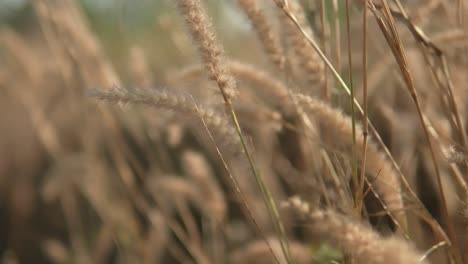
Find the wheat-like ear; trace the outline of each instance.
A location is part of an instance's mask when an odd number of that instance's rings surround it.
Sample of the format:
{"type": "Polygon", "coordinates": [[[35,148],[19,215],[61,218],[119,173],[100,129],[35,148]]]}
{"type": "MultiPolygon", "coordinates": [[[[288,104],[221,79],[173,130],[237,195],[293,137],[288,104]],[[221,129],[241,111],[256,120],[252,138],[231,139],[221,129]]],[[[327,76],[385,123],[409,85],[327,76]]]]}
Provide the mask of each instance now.
{"type": "Polygon", "coordinates": [[[146,90],[139,89],[131,91],[127,91],[123,89],[118,89],[111,90],[105,89],[96,89],[87,91],[89,96],[101,101],[107,101],[124,105],[129,103],[134,104],[140,104],[161,109],[172,110],[184,117],[189,117],[189,120],[197,120],[201,117],[211,130],[212,129],[216,133],[226,146],[236,146],[238,150],[239,140],[235,130],[225,117],[222,116],[214,109],[207,107],[200,106],[196,107],[188,98],[163,91],[144,89],[146,90]]]}
{"type": "Polygon", "coordinates": [[[198,45],[199,53],[211,78],[216,82],[224,98],[229,101],[237,95],[236,84],[229,69],[226,64],[223,49],[218,43],[210,22],[206,17],[205,13],[199,0],[177,0],[176,2],[179,10],[185,20],[195,44],[198,45]]]}
{"type": "MultiPolygon", "coordinates": [[[[382,205],[397,221],[399,225],[404,228],[406,225],[406,215],[404,211],[404,204],[401,192],[401,183],[398,174],[394,170],[392,165],[386,158],[385,154],[379,151],[376,145],[372,141],[368,141],[367,152],[366,172],[376,178],[369,179],[376,194],[382,201],[382,205]]],[[[301,94],[295,94],[294,98],[304,110],[306,114],[310,114],[316,117],[328,137],[324,139],[328,144],[332,143],[338,146],[342,145],[349,146],[352,144],[352,129],[350,117],[343,115],[342,112],[331,107],[327,104],[317,99],[301,94]]],[[[357,149],[363,149],[364,142],[361,136],[363,132],[360,126],[356,126],[356,145],[357,149]]]]}
{"type": "Polygon", "coordinates": [[[395,236],[387,238],[383,238],[370,227],[332,210],[311,210],[309,205],[297,196],[291,198],[282,205],[293,210],[309,224],[312,225],[313,230],[326,239],[341,247],[346,253],[350,254],[357,263],[382,264],[423,264],[428,262],[423,260],[422,256],[415,251],[412,246],[405,241],[395,236]]]}

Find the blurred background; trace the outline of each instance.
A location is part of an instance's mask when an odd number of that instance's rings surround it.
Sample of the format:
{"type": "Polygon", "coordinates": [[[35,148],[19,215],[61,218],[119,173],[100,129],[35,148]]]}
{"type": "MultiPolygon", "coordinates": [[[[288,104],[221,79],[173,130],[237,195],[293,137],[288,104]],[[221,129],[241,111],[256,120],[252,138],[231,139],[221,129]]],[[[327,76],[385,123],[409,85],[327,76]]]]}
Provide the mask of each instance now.
{"type": "MultiPolygon", "coordinates": [[[[117,65],[119,72],[130,51],[129,47],[137,45],[145,52],[145,56],[156,74],[161,73],[163,69],[167,70],[168,66],[177,67],[187,62],[187,56],[192,52],[190,40],[182,26],[182,20],[177,17],[177,12],[172,1],[164,0],[140,0],[136,1],[116,0],[81,0],[77,2],[81,7],[88,24],[97,37],[110,60],[117,65]]],[[[219,37],[223,42],[228,52],[234,56],[247,50],[239,46],[240,39],[244,39],[243,46],[249,45],[255,49],[243,56],[250,57],[259,52],[259,47],[254,45],[253,36],[249,33],[250,25],[236,5],[230,1],[209,0],[207,5],[209,13],[215,25],[219,37]]],[[[39,32],[40,28],[35,19],[32,1],[22,0],[1,0],[0,5],[0,25],[8,26],[22,33],[39,32]]],[[[275,10],[270,5],[268,9],[275,10]]]]}

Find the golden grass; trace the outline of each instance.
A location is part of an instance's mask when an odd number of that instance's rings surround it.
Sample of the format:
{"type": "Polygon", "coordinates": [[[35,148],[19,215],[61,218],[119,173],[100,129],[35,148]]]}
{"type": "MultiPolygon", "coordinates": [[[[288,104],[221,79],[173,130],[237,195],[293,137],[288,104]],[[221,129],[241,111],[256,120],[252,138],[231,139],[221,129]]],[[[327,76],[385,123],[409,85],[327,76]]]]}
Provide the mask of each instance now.
{"type": "Polygon", "coordinates": [[[466,127],[467,69],[465,5],[435,1],[325,1],[313,6],[310,1],[288,0],[261,1],[238,0],[210,7],[212,1],[192,0],[169,1],[171,16],[157,18],[156,26],[164,25],[171,36],[151,36],[151,46],[124,36],[114,42],[129,49],[119,59],[113,58],[76,0],[38,0],[31,3],[34,13],[27,31],[5,25],[0,29],[0,118],[0,234],[1,261],[16,263],[325,263],[468,263],[466,250],[467,152],[466,127]],[[173,44],[172,54],[181,54],[172,64],[159,65],[150,55],[165,53],[158,44],[163,40],[173,44]],[[241,33],[229,16],[213,18],[222,9],[241,13],[249,30],[241,33]],[[342,62],[343,51],[349,56],[342,62]],[[189,56],[196,53],[200,60],[189,56]]]}

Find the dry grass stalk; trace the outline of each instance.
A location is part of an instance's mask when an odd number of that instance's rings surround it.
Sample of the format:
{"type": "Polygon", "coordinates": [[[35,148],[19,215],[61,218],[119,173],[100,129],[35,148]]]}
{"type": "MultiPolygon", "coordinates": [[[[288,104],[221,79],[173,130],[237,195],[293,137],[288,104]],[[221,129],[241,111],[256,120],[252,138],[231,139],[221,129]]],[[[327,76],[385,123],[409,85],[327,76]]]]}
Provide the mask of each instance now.
{"type": "MultiPolygon", "coordinates": [[[[449,247],[449,252],[457,264],[462,264],[461,255],[458,249],[458,240],[455,233],[454,227],[450,220],[444,188],[442,182],[442,177],[440,173],[440,169],[431,140],[428,127],[424,120],[424,114],[421,106],[421,102],[413,80],[412,74],[409,69],[408,62],[405,49],[396,27],[396,25],[387,0],[381,0],[381,13],[380,15],[375,12],[376,8],[371,2],[370,6],[374,13],[377,22],[393,54],[400,69],[407,88],[415,105],[422,128],[430,151],[436,177],[438,190],[438,198],[441,202],[442,214],[442,218],[448,234],[453,245],[449,247]]],[[[402,16],[406,19],[409,19],[400,2],[397,0],[396,2],[402,16]]],[[[451,81],[450,78],[447,78],[449,89],[446,89],[451,93],[450,85],[451,81]]],[[[409,23],[410,29],[414,31],[416,29],[412,23],[409,23]]],[[[458,117],[458,112],[453,104],[454,109],[453,113],[458,117]]],[[[413,35],[421,37],[420,31],[413,35]]],[[[426,39],[423,36],[420,43],[424,43],[426,39]]],[[[461,121],[458,119],[459,128],[461,128],[461,121]]],[[[465,140],[463,131],[461,137],[465,140]]],[[[446,71],[446,66],[443,70],[446,71]]],[[[447,72],[445,75],[448,76],[447,72]]]]}
{"type": "Polygon", "coordinates": [[[354,221],[348,217],[340,214],[331,210],[311,210],[308,204],[302,201],[299,197],[295,196],[284,203],[284,206],[292,209],[302,217],[308,224],[312,225],[313,229],[320,235],[338,245],[358,263],[381,264],[387,263],[396,264],[417,264],[428,263],[405,241],[396,237],[383,238],[369,227],[364,225],[360,222],[354,221]]]}

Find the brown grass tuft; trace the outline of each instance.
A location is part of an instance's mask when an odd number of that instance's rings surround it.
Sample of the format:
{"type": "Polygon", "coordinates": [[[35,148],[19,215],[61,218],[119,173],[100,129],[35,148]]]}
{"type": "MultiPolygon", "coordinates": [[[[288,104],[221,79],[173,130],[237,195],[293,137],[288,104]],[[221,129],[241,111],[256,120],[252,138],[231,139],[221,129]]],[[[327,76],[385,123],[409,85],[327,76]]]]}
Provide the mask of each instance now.
{"type": "Polygon", "coordinates": [[[313,228],[315,232],[339,246],[347,253],[358,263],[381,264],[385,263],[398,264],[416,264],[427,263],[406,241],[395,237],[383,238],[369,227],[353,220],[349,217],[342,215],[331,210],[311,210],[306,202],[305,204],[299,197],[291,197],[283,206],[291,208],[298,213],[313,228]]]}
{"type": "MultiPolygon", "coordinates": [[[[395,172],[391,163],[387,161],[385,154],[379,151],[376,145],[369,141],[368,144],[367,154],[366,171],[371,177],[368,181],[373,187],[385,206],[392,215],[395,215],[399,223],[404,227],[406,226],[406,219],[399,175],[395,172]]],[[[328,104],[314,98],[299,94],[293,95],[297,101],[304,109],[305,113],[318,118],[319,125],[321,129],[324,142],[329,142],[327,146],[337,150],[344,146],[351,147],[352,132],[351,119],[345,116],[339,111],[330,107],[328,104]]],[[[363,137],[356,137],[356,149],[363,149],[363,137]]],[[[362,130],[359,126],[356,129],[356,135],[362,135],[362,130]]]]}
{"type": "Polygon", "coordinates": [[[198,45],[199,52],[211,79],[213,79],[217,84],[224,98],[230,101],[237,94],[235,81],[228,68],[224,56],[224,51],[219,45],[213,32],[212,25],[206,17],[202,6],[199,0],[178,0],[177,5],[186,22],[195,44],[198,45]]]}

